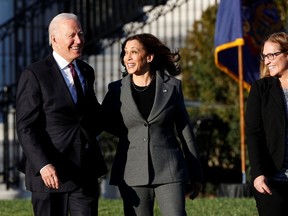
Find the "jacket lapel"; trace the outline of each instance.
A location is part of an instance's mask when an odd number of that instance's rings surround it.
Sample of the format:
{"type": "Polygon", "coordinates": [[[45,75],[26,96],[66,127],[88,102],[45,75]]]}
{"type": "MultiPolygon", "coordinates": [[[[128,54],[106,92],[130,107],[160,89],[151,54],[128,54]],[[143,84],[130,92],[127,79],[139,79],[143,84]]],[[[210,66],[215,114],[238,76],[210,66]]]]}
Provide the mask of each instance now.
{"type": "Polygon", "coordinates": [[[87,77],[88,77],[88,71],[86,67],[85,67],[81,61],[77,60],[76,59],[78,69],[79,69],[81,73],[84,78],[85,82],[85,88],[84,95],[87,91],[88,92],[89,85],[87,77]]]}
{"type": "MultiPolygon", "coordinates": [[[[138,118],[143,118],[137,107],[137,106],[132,95],[131,84],[131,75],[127,75],[122,79],[121,94],[120,99],[122,103],[122,104],[130,113],[134,115],[138,118]]],[[[123,109],[122,107],[121,109],[123,109]]]]}
{"type": "Polygon", "coordinates": [[[169,77],[164,75],[162,76],[161,77],[160,72],[157,71],[156,74],[156,89],[154,102],[149,116],[148,119],[149,123],[150,122],[154,119],[164,110],[167,105],[167,103],[170,98],[172,93],[173,93],[173,89],[167,84],[167,82],[170,78],[169,77]]]}
{"type": "MultiPolygon", "coordinates": [[[[165,83],[170,79],[169,77],[164,75],[163,78],[158,71],[157,73],[156,71],[156,89],[154,101],[150,114],[148,118],[148,122],[150,122],[154,119],[164,110],[167,105],[167,103],[173,92],[173,89],[167,84],[165,83]]],[[[122,103],[129,112],[138,118],[143,118],[134,100],[132,95],[131,84],[131,77],[132,76],[128,75],[122,79],[121,94],[120,99],[122,103]]]]}
{"type": "Polygon", "coordinates": [[[270,95],[271,93],[272,99],[273,97],[275,101],[275,105],[276,103],[277,105],[281,110],[287,106],[284,104],[283,95],[281,91],[281,88],[279,88],[280,83],[279,82],[278,78],[273,78],[268,80],[270,81],[269,83],[271,86],[270,95]]]}
{"type": "Polygon", "coordinates": [[[69,90],[67,86],[60,70],[55,60],[52,55],[49,55],[47,59],[47,63],[50,68],[49,71],[49,75],[52,81],[52,84],[56,87],[54,88],[58,89],[59,94],[62,94],[65,99],[69,105],[75,107],[75,105],[73,99],[69,90]]]}

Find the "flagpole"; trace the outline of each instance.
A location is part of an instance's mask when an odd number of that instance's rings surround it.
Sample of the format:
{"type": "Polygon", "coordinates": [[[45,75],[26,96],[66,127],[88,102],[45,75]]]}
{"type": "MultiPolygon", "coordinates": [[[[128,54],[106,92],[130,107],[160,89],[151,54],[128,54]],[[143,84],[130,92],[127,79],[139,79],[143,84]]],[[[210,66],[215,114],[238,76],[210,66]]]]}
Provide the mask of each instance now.
{"type": "Polygon", "coordinates": [[[243,86],[243,58],[242,47],[240,44],[238,47],[238,63],[239,83],[239,92],[240,112],[240,135],[241,155],[241,162],[242,180],[242,184],[246,184],[246,170],[245,143],[245,134],[244,115],[244,105],[243,86]]]}

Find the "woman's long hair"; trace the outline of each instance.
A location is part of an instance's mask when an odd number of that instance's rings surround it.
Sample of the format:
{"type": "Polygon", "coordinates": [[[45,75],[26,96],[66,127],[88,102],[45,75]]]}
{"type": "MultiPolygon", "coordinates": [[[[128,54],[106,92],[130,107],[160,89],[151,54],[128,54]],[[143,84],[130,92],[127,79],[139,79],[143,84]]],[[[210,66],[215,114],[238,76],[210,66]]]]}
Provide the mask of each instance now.
{"type": "Polygon", "coordinates": [[[121,60],[121,64],[125,67],[124,60],[123,60],[125,53],[125,47],[127,42],[132,40],[136,40],[143,45],[144,48],[146,52],[150,54],[154,54],[154,56],[153,60],[150,64],[151,71],[155,71],[159,70],[159,71],[163,72],[166,70],[170,75],[175,76],[180,74],[181,70],[181,68],[179,64],[180,57],[179,50],[174,51],[176,52],[171,52],[171,50],[166,46],[157,38],[154,35],[146,33],[141,33],[143,34],[139,34],[133,35],[129,37],[123,42],[120,56],[121,60]]]}
{"type": "MultiPolygon", "coordinates": [[[[264,44],[268,41],[273,42],[271,43],[276,43],[280,45],[280,50],[278,51],[284,52],[288,51],[288,34],[284,32],[277,32],[270,35],[264,40],[263,45],[261,51],[261,55],[263,52],[264,44]]],[[[266,65],[265,65],[263,61],[262,61],[260,65],[260,78],[266,77],[270,76],[269,70],[266,65]]]]}

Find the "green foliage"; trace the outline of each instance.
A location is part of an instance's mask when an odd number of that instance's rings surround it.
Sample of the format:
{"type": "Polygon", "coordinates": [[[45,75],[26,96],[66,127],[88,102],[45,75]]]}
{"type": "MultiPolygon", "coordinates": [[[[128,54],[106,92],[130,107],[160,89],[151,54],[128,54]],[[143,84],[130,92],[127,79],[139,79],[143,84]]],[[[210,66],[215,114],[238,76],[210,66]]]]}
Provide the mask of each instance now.
{"type": "MultiPolygon", "coordinates": [[[[254,199],[250,198],[198,198],[192,201],[187,199],[186,207],[187,215],[200,216],[205,216],[203,215],[212,216],[256,216],[257,212],[254,199]]],[[[0,200],[0,216],[33,216],[31,201],[26,199],[17,199],[13,200],[0,200]]],[[[111,200],[107,199],[100,199],[99,204],[99,216],[123,216],[122,199],[115,199],[111,200]]],[[[160,211],[158,206],[156,203],[155,208],[155,216],[161,216],[160,211]]]]}
{"type": "Polygon", "coordinates": [[[286,0],[275,0],[275,2],[278,8],[280,15],[282,21],[284,25],[284,27],[287,31],[288,27],[288,19],[287,21],[288,13],[288,1],[286,0]]]}
{"type": "Polygon", "coordinates": [[[216,18],[217,6],[211,6],[203,13],[201,19],[194,22],[193,29],[189,33],[186,40],[185,48],[181,49],[181,53],[182,61],[181,61],[183,76],[183,88],[186,99],[191,100],[196,100],[200,102],[200,106],[189,109],[191,115],[193,119],[203,119],[212,118],[211,121],[217,121],[217,124],[213,123],[210,127],[206,129],[205,135],[201,134],[196,134],[202,150],[201,154],[209,155],[207,159],[210,167],[215,166],[219,166],[226,169],[237,168],[236,165],[239,165],[240,151],[239,106],[239,90],[237,82],[215,67],[214,61],[214,33],[216,18]],[[202,152],[209,149],[209,152],[202,152]]]}

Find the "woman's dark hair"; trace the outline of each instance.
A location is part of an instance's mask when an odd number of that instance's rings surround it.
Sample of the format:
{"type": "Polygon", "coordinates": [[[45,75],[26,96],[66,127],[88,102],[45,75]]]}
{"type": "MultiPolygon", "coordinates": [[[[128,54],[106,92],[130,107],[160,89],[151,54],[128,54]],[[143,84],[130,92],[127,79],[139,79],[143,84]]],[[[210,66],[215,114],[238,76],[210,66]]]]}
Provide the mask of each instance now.
{"type": "Polygon", "coordinates": [[[120,56],[121,60],[121,64],[125,67],[124,60],[123,60],[125,53],[125,47],[127,42],[132,40],[136,40],[143,45],[144,48],[146,52],[150,54],[154,54],[154,56],[153,60],[150,64],[151,71],[154,71],[159,70],[162,72],[167,71],[170,75],[175,76],[180,74],[181,70],[181,68],[179,64],[180,57],[179,50],[174,51],[176,52],[171,52],[169,48],[166,46],[157,38],[154,35],[146,33],[141,33],[143,34],[139,34],[133,35],[127,38],[123,43],[121,48],[122,48],[120,56]]]}

